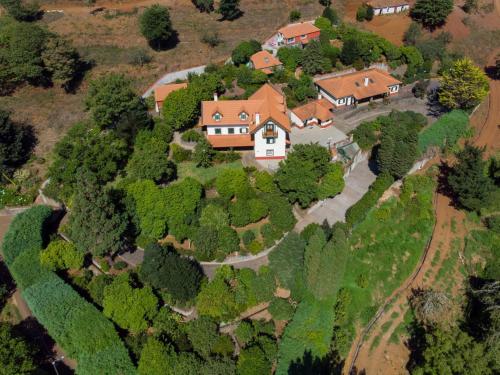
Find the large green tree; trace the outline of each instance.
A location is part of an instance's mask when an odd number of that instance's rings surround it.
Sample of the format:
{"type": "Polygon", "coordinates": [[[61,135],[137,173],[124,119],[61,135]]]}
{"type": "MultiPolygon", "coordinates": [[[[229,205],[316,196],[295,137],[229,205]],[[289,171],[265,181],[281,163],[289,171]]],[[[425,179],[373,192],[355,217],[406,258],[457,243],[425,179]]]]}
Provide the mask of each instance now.
{"type": "Polygon", "coordinates": [[[138,287],[129,273],[125,273],[116,277],[111,284],[104,288],[103,309],[103,313],[118,324],[121,328],[128,329],[135,334],[148,328],[149,322],[153,319],[157,312],[158,304],[158,298],[154,295],[150,286],[138,287]]]}
{"type": "Polygon", "coordinates": [[[113,128],[122,117],[128,113],[136,111],[140,111],[147,117],[147,108],[144,102],[132,89],[130,80],[121,74],[112,73],[101,77],[90,82],[89,89],[85,102],[85,104],[91,115],[96,125],[102,129],[113,128]]]}
{"type": "Polygon", "coordinates": [[[319,41],[315,41],[313,40],[307,44],[302,55],[300,62],[305,73],[312,75],[325,72],[330,71],[332,67],[329,59],[324,56],[323,52],[322,47],[319,41]]]}
{"type": "Polygon", "coordinates": [[[236,65],[246,64],[254,53],[262,50],[261,45],[257,40],[253,40],[246,41],[240,42],[232,52],[231,59],[232,57],[232,62],[236,65]]]}
{"type": "Polygon", "coordinates": [[[80,58],[78,53],[74,47],[66,40],[54,35],[52,35],[46,42],[44,51],[42,53],[42,59],[47,71],[50,73],[52,82],[67,88],[77,73],[80,66],[80,58]]]}
{"type": "Polygon", "coordinates": [[[447,16],[452,12],[453,8],[453,0],[417,0],[414,6],[411,10],[411,16],[416,20],[420,22],[425,26],[430,28],[434,28],[440,26],[445,23],[447,16]]]}
{"type": "Polygon", "coordinates": [[[467,143],[464,148],[457,155],[457,161],[451,170],[448,176],[448,184],[455,195],[458,202],[464,207],[469,210],[478,210],[483,207],[487,198],[493,189],[492,183],[490,179],[486,174],[486,162],[483,158],[484,150],[467,143]]]}
{"type": "Polygon", "coordinates": [[[24,3],[20,0],[0,0],[0,5],[5,8],[9,16],[10,16],[18,21],[24,21],[28,22],[36,20],[41,13],[38,3],[34,1],[22,4],[24,3]]]}
{"type": "Polygon", "coordinates": [[[456,328],[449,330],[445,330],[437,328],[425,335],[425,348],[423,352],[423,363],[415,368],[411,373],[415,375],[454,374],[488,375],[492,373],[485,350],[484,346],[476,341],[466,333],[456,328]]]}
{"type": "Polygon", "coordinates": [[[141,279],[151,284],[154,288],[163,289],[171,295],[174,301],[186,302],[193,299],[198,293],[203,276],[201,269],[198,263],[185,257],[181,257],[173,248],[163,247],[156,243],[146,246],[144,260],[141,267],[140,273],[141,279]]]}
{"type": "Polygon", "coordinates": [[[173,370],[176,358],[175,359],[175,354],[170,346],[166,345],[162,342],[153,337],[149,337],[141,352],[138,367],[138,375],[174,375],[175,373],[173,370]]]}
{"type": "Polygon", "coordinates": [[[79,182],[76,188],[77,192],[74,198],[68,225],[69,235],[79,250],[83,252],[90,252],[94,255],[101,256],[105,254],[113,253],[121,249],[124,243],[124,235],[127,225],[126,218],[117,206],[113,198],[110,193],[99,186],[95,177],[90,173],[80,170],[79,182]]]}
{"type": "Polygon", "coordinates": [[[290,202],[294,203],[297,202],[303,207],[307,207],[311,202],[318,198],[318,182],[321,177],[325,175],[329,168],[330,156],[328,150],[318,144],[299,144],[294,147],[293,151],[289,153],[287,159],[280,163],[280,167],[276,175],[276,179],[278,186],[287,196],[290,202]]]}
{"type": "Polygon", "coordinates": [[[35,354],[33,348],[30,348],[26,341],[15,335],[9,323],[0,322],[0,362],[1,364],[0,373],[4,375],[24,375],[33,374],[36,368],[33,358],[34,354],[35,354]]]}
{"type": "Polygon", "coordinates": [[[141,33],[155,49],[159,49],[167,43],[174,33],[171,22],[169,10],[165,7],[158,4],[154,4],[143,12],[139,20],[141,33]]]}
{"type": "Polygon", "coordinates": [[[448,108],[452,108],[470,109],[477,105],[485,98],[488,93],[489,87],[488,80],[484,72],[479,68],[468,58],[464,58],[456,61],[449,70],[443,72],[439,94],[439,100],[441,104],[448,108]]]}
{"type": "Polygon", "coordinates": [[[131,156],[126,167],[127,172],[130,177],[134,179],[151,179],[158,183],[165,183],[175,178],[175,164],[168,159],[168,151],[169,147],[168,143],[152,134],[150,131],[143,131],[138,134],[134,146],[134,151],[131,156]]]}

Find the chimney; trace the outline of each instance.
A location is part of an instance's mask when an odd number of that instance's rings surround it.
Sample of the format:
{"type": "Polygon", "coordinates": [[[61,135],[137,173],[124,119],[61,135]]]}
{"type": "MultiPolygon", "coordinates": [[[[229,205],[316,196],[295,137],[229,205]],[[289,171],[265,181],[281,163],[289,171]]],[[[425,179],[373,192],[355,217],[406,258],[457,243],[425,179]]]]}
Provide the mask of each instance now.
{"type": "Polygon", "coordinates": [[[369,78],[367,77],[365,77],[364,80],[364,85],[365,87],[368,86],[369,82],[369,78]]]}
{"type": "Polygon", "coordinates": [[[217,92],[214,92],[213,96],[213,100],[216,101],[218,101],[218,96],[217,92]]]}
{"type": "Polygon", "coordinates": [[[320,93],[318,93],[318,100],[321,100],[322,98],[322,94],[320,93]]]}
{"type": "Polygon", "coordinates": [[[256,125],[259,125],[260,123],[260,115],[261,114],[257,113],[255,115],[255,121],[256,125]]]}

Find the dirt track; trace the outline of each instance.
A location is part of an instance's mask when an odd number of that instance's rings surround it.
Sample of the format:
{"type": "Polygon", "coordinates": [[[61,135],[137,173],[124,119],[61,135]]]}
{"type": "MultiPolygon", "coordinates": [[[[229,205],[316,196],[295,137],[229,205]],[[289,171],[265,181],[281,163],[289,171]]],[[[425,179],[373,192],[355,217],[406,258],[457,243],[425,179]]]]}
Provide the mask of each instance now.
{"type": "MultiPolygon", "coordinates": [[[[366,375],[396,375],[407,374],[406,365],[408,361],[410,352],[404,343],[395,344],[390,342],[390,337],[394,331],[403,320],[403,316],[408,308],[408,296],[413,288],[433,286],[436,276],[444,261],[453,249],[452,242],[455,238],[463,239],[466,233],[466,229],[463,225],[464,213],[451,206],[449,198],[439,193],[436,200],[436,226],[427,256],[421,269],[414,280],[409,284],[405,291],[399,294],[396,300],[377,322],[362,347],[355,363],[355,367],[359,370],[365,370],[366,375]],[[380,343],[370,349],[377,334],[379,334],[380,343]],[[383,324],[391,326],[383,332],[383,324]],[[439,248],[439,257],[434,258],[439,248]],[[397,314],[397,318],[390,318],[397,314]]],[[[475,145],[486,146],[486,152],[488,156],[498,152],[500,145],[500,81],[490,80],[490,94],[488,104],[488,110],[486,116],[481,116],[479,111],[471,117],[471,124],[476,130],[475,145]]],[[[493,65],[496,56],[495,52],[491,55],[489,65],[493,65]]],[[[349,365],[354,347],[358,342],[355,342],[347,361],[349,365]]],[[[445,277],[454,277],[453,273],[445,277]]],[[[437,160],[431,164],[439,162],[437,160]]]]}

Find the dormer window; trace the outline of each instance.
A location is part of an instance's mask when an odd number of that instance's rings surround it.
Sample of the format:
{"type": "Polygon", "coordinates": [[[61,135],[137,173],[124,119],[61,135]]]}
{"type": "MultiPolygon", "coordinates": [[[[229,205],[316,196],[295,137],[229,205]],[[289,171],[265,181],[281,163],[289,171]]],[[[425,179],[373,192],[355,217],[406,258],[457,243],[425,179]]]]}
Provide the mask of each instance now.
{"type": "Polygon", "coordinates": [[[240,120],[242,121],[246,121],[248,118],[248,114],[244,112],[241,112],[239,115],[240,120]]]}
{"type": "Polygon", "coordinates": [[[222,119],[222,115],[218,112],[217,112],[213,115],[213,119],[216,121],[220,121],[222,119]]]}

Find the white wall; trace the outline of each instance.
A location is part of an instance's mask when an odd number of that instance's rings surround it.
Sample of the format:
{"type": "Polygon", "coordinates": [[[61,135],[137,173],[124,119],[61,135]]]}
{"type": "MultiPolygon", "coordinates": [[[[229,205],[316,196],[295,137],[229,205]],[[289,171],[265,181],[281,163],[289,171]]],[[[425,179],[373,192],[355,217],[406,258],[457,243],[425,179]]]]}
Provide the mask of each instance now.
{"type": "Polygon", "coordinates": [[[319,91],[322,96],[333,104],[338,107],[353,104],[354,101],[352,97],[342,98],[337,99],[332,96],[325,91],[319,87],[319,91]],[[343,103],[339,102],[343,99],[344,99],[343,103]]]}
{"type": "Polygon", "coordinates": [[[255,140],[254,152],[256,158],[285,157],[286,155],[286,133],[280,126],[274,126],[278,134],[274,144],[266,144],[266,138],[263,137],[263,133],[265,132],[265,126],[256,132],[254,136],[255,140]],[[267,154],[267,150],[273,150],[273,155],[271,156],[267,154]]]}
{"type": "Polygon", "coordinates": [[[219,126],[215,126],[209,125],[211,126],[207,126],[207,135],[218,135],[220,134],[215,134],[215,130],[216,128],[220,128],[221,130],[221,134],[219,135],[228,135],[228,128],[234,128],[234,135],[244,134],[248,134],[248,132],[246,133],[240,133],[240,129],[248,129],[248,126],[235,125],[233,126],[229,125],[219,126]]]}
{"type": "Polygon", "coordinates": [[[301,127],[305,126],[304,125],[303,121],[293,112],[293,109],[290,113],[290,118],[292,122],[293,123],[298,126],[301,127]]]}
{"type": "Polygon", "coordinates": [[[410,6],[408,5],[400,5],[402,6],[392,7],[378,8],[374,8],[374,14],[375,16],[380,15],[390,14],[399,13],[404,11],[409,10],[410,6]]]}

